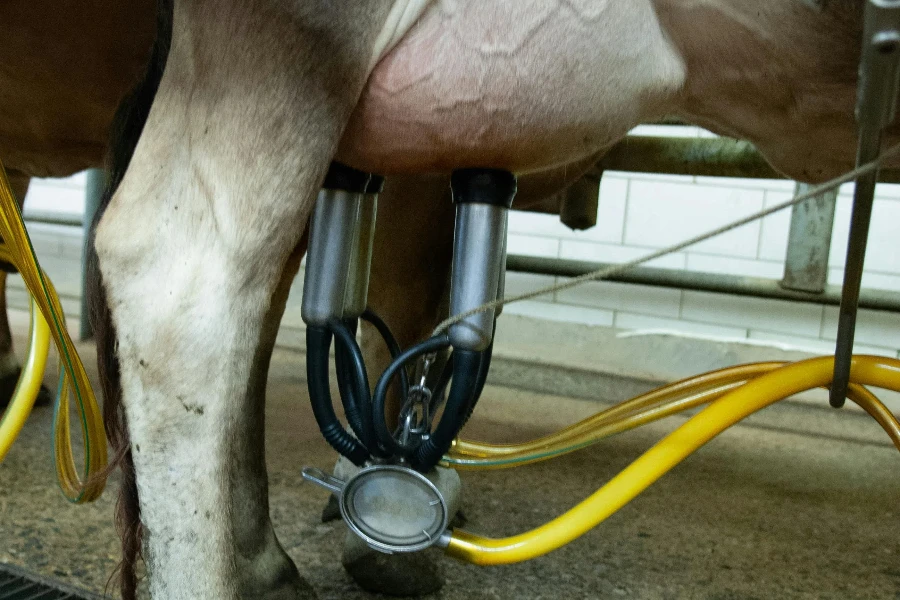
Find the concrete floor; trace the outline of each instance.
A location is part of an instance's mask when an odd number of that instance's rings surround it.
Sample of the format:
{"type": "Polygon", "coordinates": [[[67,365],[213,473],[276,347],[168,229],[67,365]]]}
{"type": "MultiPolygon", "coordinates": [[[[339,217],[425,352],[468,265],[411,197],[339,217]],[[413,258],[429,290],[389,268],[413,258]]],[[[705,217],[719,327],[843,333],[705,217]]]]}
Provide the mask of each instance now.
{"type": "MultiPolygon", "coordinates": [[[[725,433],[596,529],[554,554],[520,565],[484,569],[443,558],[448,584],[435,598],[451,600],[594,598],[679,598],[732,599],[771,598],[900,599],[900,457],[877,426],[858,414],[794,406],[725,433]]],[[[117,560],[117,542],[111,520],[116,481],[98,502],[89,506],[69,506],[56,489],[50,442],[51,409],[38,408],[0,470],[0,560],[101,592],[117,560]]],[[[301,481],[300,468],[306,464],[329,468],[335,458],[319,437],[308,408],[301,353],[280,349],[275,356],[270,376],[267,441],[272,515],[280,539],[322,600],[371,598],[353,585],[339,564],[342,523],[321,524],[319,517],[327,493],[301,481]]],[[[586,497],[679,422],[676,418],[613,439],[574,455],[548,463],[507,471],[464,473],[463,509],[469,530],[496,536],[513,534],[544,523],[586,497]]],[[[599,403],[534,393],[510,387],[489,386],[466,435],[474,439],[526,439],[559,427],[599,410],[599,403]]],[[[92,348],[83,346],[82,354],[93,374],[92,348]]]]}

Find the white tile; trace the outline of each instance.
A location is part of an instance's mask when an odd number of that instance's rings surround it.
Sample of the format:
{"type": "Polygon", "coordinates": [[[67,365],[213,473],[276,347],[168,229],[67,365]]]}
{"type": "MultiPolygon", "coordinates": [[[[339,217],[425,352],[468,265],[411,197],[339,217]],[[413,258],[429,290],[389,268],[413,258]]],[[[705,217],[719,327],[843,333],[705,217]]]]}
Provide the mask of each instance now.
{"type": "Polygon", "coordinates": [[[884,199],[875,201],[870,229],[867,253],[865,263],[865,270],[886,273],[900,274],[900,230],[900,202],[884,199]]]}
{"type": "MultiPolygon", "coordinates": [[[[627,262],[654,252],[652,248],[637,248],[629,246],[562,240],[560,247],[560,258],[598,262],[619,263],[627,262]]],[[[677,253],[670,255],[664,256],[649,262],[646,266],[675,269],[683,269],[685,265],[685,254],[677,253]]]]}
{"type": "Polygon", "coordinates": [[[554,321],[600,326],[611,326],[613,322],[613,315],[612,311],[584,308],[544,302],[533,301],[529,300],[508,305],[504,307],[501,319],[506,315],[515,315],[531,317],[554,321]]]}
{"type": "MultiPolygon", "coordinates": [[[[880,273],[864,272],[862,279],[862,289],[870,289],[894,291],[900,291],[900,276],[880,273]]],[[[844,276],[843,269],[837,268],[829,268],[828,283],[832,285],[842,285],[844,276]]]]}
{"type": "Polygon", "coordinates": [[[871,272],[863,272],[862,284],[863,288],[896,291],[900,291],[900,275],[893,275],[871,272]]]}
{"type": "Polygon", "coordinates": [[[84,249],[84,241],[82,235],[74,236],[68,235],[59,237],[59,247],[60,255],[64,257],[70,257],[77,260],[80,260],[84,249]]]}
{"type": "MultiPolygon", "coordinates": [[[[553,285],[556,279],[556,277],[529,273],[515,272],[507,271],[505,279],[505,288],[504,297],[510,297],[525,293],[531,292],[535,290],[553,285]]],[[[534,299],[545,302],[553,302],[553,293],[540,296],[534,299]]]]}
{"type": "Polygon", "coordinates": [[[623,311],[616,311],[614,326],[619,329],[634,330],[665,330],[690,335],[710,336],[731,339],[741,339],[746,338],[747,332],[746,328],[720,326],[694,322],[678,319],[672,319],[631,313],[623,311]]]}
{"type": "MultiPolygon", "coordinates": [[[[625,310],[636,313],[667,317],[679,317],[682,290],[668,288],[611,282],[590,282],[571,289],[558,292],[556,301],[561,303],[617,310],[625,310]]],[[[561,277],[560,281],[567,281],[561,277]]]]}
{"type": "Polygon", "coordinates": [[[629,135],[654,137],[696,138],[699,134],[699,127],[688,125],[638,125],[629,132],[629,135]]]}
{"type": "MultiPolygon", "coordinates": [[[[753,339],[770,341],[787,346],[785,349],[824,355],[833,355],[835,350],[835,342],[814,338],[803,337],[765,331],[757,331],[751,329],[749,337],[753,339]]],[[[854,352],[884,356],[896,356],[895,349],[860,344],[855,344],[854,352]]]]}
{"type": "Polygon", "coordinates": [[[514,254],[543,257],[557,257],[559,253],[560,241],[555,238],[530,235],[526,235],[510,233],[507,239],[507,253],[514,254]]]}
{"type": "Polygon", "coordinates": [[[84,211],[85,198],[83,189],[77,188],[55,186],[37,183],[32,183],[27,193],[24,206],[26,210],[54,212],[81,215],[84,211]]]}
{"type": "MultiPolygon", "coordinates": [[[[790,228],[791,214],[791,209],[785,209],[762,219],[758,258],[783,262],[786,256],[790,228]]],[[[793,192],[767,192],[764,203],[766,208],[779,204],[793,197],[793,192]]]]}
{"type": "MultiPolygon", "coordinates": [[[[900,202],[880,199],[875,201],[869,234],[865,266],[865,270],[886,273],[900,274],[900,244],[897,243],[900,232],[900,202]]],[[[838,201],[829,262],[829,266],[842,268],[845,263],[852,207],[852,199],[841,196],[838,201]]]]}
{"type": "Polygon", "coordinates": [[[822,306],[813,304],[712,293],[684,291],[681,317],[688,320],[730,326],[742,326],[762,330],[800,335],[815,338],[819,335],[822,319],[822,306]]]}
{"type": "Polygon", "coordinates": [[[80,227],[49,224],[30,221],[25,224],[29,235],[39,254],[42,250],[55,256],[72,258],[77,261],[81,260],[83,244],[83,231],[80,227]]]}
{"type": "MultiPolygon", "coordinates": [[[[855,332],[855,341],[864,344],[881,347],[900,348],[900,316],[894,313],[861,309],[858,314],[855,332]]],[[[826,306],[824,310],[823,325],[820,338],[835,341],[836,337],[839,308],[834,306],[826,306]]]]}
{"type": "Polygon", "coordinates": [[[879,183],[876,187],[876,198],[895,199],[900,199],[900,184],[895,184],[879,183]]]}
{"type": "MultiPolygon", "coordinates": [[[[843,268],[829,267],[828,274],[827,283],[831,285],[842,285],[844,273],[843,268]]],[[[866,287],[864,283],[862,287],[866,287]]],[[[866,274],[864,273],[864,279],[866,274]]]]}
{"type": "Polygon", "coordinates": [[[687,270],[715,273],[777,279],[781,279],[783,275],[783,263],[772,261],[740,259],[687,252],[687,270]]]}
{"type": "MultiPolygon", "coordinates": [[[[762,208],[764,195],[762,191],[717,187],[652,183],[641,181],[632,181],[630,188],[624,242],[635,245],[653,247],[664,247],[719,227],[762,208]]],[[[757,255],[760,225],[757,221],[693,246],[693,250],[730,256],[753,258],[757,255]]]]}

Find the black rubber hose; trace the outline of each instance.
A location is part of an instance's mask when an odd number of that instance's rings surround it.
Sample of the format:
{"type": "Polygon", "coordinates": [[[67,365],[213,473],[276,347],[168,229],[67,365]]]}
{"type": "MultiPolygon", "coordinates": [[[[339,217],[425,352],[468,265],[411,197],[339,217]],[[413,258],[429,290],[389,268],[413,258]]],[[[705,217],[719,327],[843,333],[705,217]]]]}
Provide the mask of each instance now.
{"type": "Polygon", "coordinates": [[[421,472],[427,472],[437,464],[449,449],[470,414],[478,384],[480,369],[483,362],[483,352],[455,349],[453,355],[453,374],[448,398],[440,421],[429,438],[422,443],[409,460],[414,468],[421,472]]]}
{"type": "Polygon", "coordinates": [[[346,339],[342,334],[345,327],[349,334],[353,336],[355,327],[351,323],[338,321],[332,318],[327,324],[327,328],[333,336],[335,347],[335,371],[339,394],[349,426],[360,440],[366,445],[362,431],[362,419],[359,409],[359,405],[355,392],[354,371],[348,371],[348,365],[353,361],[350,357],[346,339]]]}
{"type": "Polygon", "coordinates": [[[324,438],[336,451],[358,466],[363,466],[369,458],[369,453],[363,445],[343,428],[334,411],[330,392],[328,372],[329,354],[332,334],[326,329],[318,326],[308,326],[306,332],[307,354],[307,379],[313,413],[324,438]]]}
{"type": "MultiPolygon", "coordinates": [[[[400,355],[401,351],[400,347],[395,337],[386,323],[371,309],[367,308],[360,317],[374,326],[385,343],[393,360],[395,360],[400,355]]],[[[405,369],[400,372],[401,388],[401,399],[404,404],[408,396],[409,384],[408,375],[405,369]]]]}
{"type": "Polygon", "coordinates": [[[381,376],[376,386],[372,401],[372,419],[377,437],[383,448],[390,454],[405,457],[410,455],[414,449],[401,445],[394,437],[387,423],[385,410],[387,391],[391,381],[398,371],[405,371],[406,364],[424,354],[440,351],[450,346],[449,336],[442,334],[428,339],[399,354],[381,376]]]}
{"type": "Polygon", "coordinates": [[[346,418],[357,437],[371,454],[381,456],[371,417],[371,397],[368,377],[362,353],[354,334],[356,322],[346,323],[336,319],[328,321],[328,327],[335,340],[335,357],[338,386],[346,418]]]}

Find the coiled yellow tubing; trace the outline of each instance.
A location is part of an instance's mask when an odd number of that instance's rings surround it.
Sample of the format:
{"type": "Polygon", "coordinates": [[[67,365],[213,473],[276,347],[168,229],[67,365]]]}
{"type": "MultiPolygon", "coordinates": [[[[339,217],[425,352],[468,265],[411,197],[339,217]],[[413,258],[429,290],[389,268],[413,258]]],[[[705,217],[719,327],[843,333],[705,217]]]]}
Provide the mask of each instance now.
{"type": "Polygon", "coordinates": [[[79,503],[95,500],[103,491],[106,478],[94,476],[105,470],[107,463],[106,439],[100,411],[83,365],[67,330],[63,312],[58,296],[49,279],[39,265],[3,167],[0,162],[0,236],[4,243],[0,248],[0,257],[16,267],[32,297],[31,320],[31,339],[28,356],[12,400],[0,420],[0,462],[4,458],[28,416],[39,391],[47,359],[50,335],[54,340],[61,359],[60,381],[54,415],[54,449],[58,478],[61,490],[70,501],[79,503]],[[74,396],[79,415],[84,443],[84,459],[80,476],[75,461],[70,432],[70,416],[69,399],[70,391],[74,396]]]}
{"type": "MultiPolygon", "coordinates": [[[[709,440],[747,416],[789,396],[829,384],[832,376],[834,357],[819,357],[782,366],[778,363],[764,363],[731,368],[679,382],[629,401],[555,434],[529,443],[498,446],[459,441],[443,462],[451,466],[493,468],[533,462],[575,450],[604,437],[707,402],[711,404],[659,442],[592,495],[559,517],[529,532],[502,539],[485,538],[464,531],[452,530],[446,553],[468,562],[484,565],[515,563],[537,557],[563,546],[598,525],[709,440]]],[[[900,422],[863,384],[900,391],[900,360],[874,356],[854,356],[851,369],[852,390],[850,397],[876,419],[900,450],[900,422]]]]}

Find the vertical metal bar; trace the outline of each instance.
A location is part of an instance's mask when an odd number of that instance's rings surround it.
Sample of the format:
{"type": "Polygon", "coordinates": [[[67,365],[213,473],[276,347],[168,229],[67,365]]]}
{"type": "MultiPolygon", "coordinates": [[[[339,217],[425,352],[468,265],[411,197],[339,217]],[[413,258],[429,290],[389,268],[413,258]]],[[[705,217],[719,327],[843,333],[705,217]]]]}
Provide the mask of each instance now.
{"type": "MultiPolygon", "coordinates": [[[[781,285],[785,289],[815,293],[824,293],[827,283],[828,265],[838,190],[833,190],[794,206],[792,210],[784,274],[781,285]]],[[[796,195],[804,193],[812,186],[798,182],[795,191],[796,195]]]]}
{"type": "MultiPolygon", "coordinates": [[[[872,172],[859,178],[856,182],[841,301],[835,355],[834,377],[830,393],[830,404],[837,408],[843,406],[848,388],[859,296],[877,178],[877,172],[872,172]]],[[[875,131],[870,130],[861,132],[858,164],[864,164],[876,159],[880,151],[881,130],[875,131]]]]}
{"type": "Polygon", "coordinates": [[[88,306],[90,306],[89,289],[86,267],[87,256],[90,249],[90,229],[99,206],[100,200],[105,187],[106,177],[105,172],[101,169],[92,169],[87,171],[87,178],[85,190],[85,208],[82,226],[83,230],[82,267],[82,283],[80,329],[79,336],[82,341],[93,338],[93,331],[90,323],[88,306]]]}

